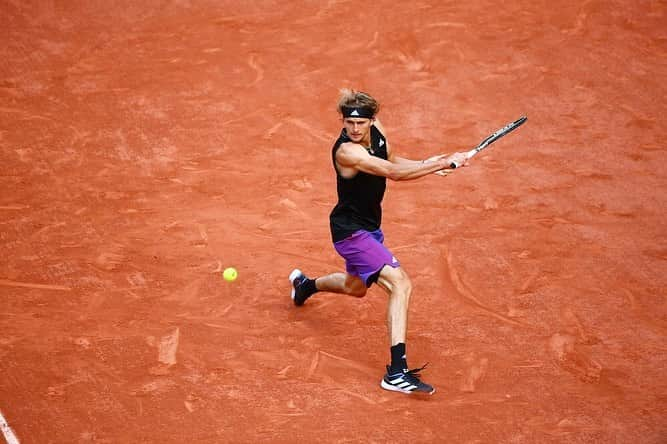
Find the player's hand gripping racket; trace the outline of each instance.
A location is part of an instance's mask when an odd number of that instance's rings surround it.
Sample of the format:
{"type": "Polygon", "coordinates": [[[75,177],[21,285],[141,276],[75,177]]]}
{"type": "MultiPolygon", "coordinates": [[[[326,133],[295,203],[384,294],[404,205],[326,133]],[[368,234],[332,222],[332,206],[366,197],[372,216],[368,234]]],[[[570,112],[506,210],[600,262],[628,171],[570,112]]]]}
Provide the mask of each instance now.
{"type": "MultiPolygon", "coordinates": [[[[486,148],[492,143],[514,130],[524,123],[527,119],[527,116],[523,116],[518,119],[508,124],[502,128],[498,130],[485,139],[479,144],[474,148],[466,153],[468,160],[474,156],[478,153],[486,148]]],[[[454,169],[460,166],[460,165],[454,162],[449,166],[454,169]]]]}

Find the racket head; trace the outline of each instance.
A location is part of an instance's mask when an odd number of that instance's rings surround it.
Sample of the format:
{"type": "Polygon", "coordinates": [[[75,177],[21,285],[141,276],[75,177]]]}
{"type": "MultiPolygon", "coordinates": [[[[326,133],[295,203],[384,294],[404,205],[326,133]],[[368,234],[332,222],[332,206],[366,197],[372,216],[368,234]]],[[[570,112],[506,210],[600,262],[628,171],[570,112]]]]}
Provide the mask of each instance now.
{"type": "MultiPolygon", "coordinates": [[[[486,148],[492,143],[514,130],[526,122],[528,116],[521,116],[521,117],[512,122],[509,123],[492,134],[486,138],[479,144],[474,148],[467,152],[468,159],[472,158],[475,155],[481,151],[486,148]]],[[[457,168],[459,165],[452,163],[450,168],[457,168]]]]}
{"type": "Polygon", "coordinates": [[[526,122],[528,116],[521,116],[520,118],[512,122],[511,122],[495,132],[485,139],[476,147],[472,151],[478,152],[485,148],[492,143],[504,136],[508,134],[526,122]]]}

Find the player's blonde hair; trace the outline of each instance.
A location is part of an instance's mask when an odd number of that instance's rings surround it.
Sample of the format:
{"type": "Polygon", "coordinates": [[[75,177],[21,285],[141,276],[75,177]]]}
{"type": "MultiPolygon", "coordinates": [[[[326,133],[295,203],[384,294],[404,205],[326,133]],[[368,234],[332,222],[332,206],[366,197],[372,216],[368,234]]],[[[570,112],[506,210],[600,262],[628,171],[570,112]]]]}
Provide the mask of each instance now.
{"type": "Polygon", "coordinates": [[[380,105],[373,97],[366,93],[347,88],[340,89],[340,97],[338,101],[337,108],[338,111],[342,116],[343,112],[343,108],[366,108],[370,110],[374,116],[380,111],[380,105]]]}

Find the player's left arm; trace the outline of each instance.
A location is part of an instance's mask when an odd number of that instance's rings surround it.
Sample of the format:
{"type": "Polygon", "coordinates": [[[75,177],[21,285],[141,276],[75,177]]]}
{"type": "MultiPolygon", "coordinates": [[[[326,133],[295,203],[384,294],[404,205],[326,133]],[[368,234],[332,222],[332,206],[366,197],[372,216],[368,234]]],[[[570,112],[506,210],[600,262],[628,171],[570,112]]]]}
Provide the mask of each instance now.
{"type": "Polygon", "coordinates": [[[388,159],[387,160],[393,163],[398,164],[419,164],[424,162],[421,160],[414,160],[401,157],[395,155],[389,143],[386,139],[386,133],[385,129],[377,117],[374,122],[374,126],[378,129],[385,139],[388,159]]]}
{"type": "Polygon", "coordinates": [[[452,155],[448,154],[440,154],[432,156],[426,159],[420,160],[415,160],[402,157],[396,155],[391,148],[388,141],[386,141],[386,132],[383,126],[377,117],[374,122],[374,126],[380,131],[385,138],[387,149],[388,161],[397,164],[423,164],[429,162],[434,162],[452,155]]]}

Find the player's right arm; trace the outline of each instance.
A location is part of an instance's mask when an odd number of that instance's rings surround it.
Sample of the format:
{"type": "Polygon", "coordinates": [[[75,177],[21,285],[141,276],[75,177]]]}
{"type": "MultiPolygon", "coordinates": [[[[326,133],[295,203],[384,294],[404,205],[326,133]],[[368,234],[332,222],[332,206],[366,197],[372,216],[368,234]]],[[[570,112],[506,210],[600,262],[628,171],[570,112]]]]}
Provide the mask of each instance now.
{"type": "Polygon", "coordinates": [[[394,181],[409,180],[416,179],[435,172],[449,167],[450,163],[447,156],[427,162],[392,162],[370,155],[364,147],[355,143],[348,142],[341,145],[336,153],[336,162],[341,175],[348,178],[352,177],[359,171],[378,176],[382,176],[394,181]]]}

